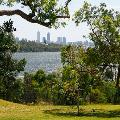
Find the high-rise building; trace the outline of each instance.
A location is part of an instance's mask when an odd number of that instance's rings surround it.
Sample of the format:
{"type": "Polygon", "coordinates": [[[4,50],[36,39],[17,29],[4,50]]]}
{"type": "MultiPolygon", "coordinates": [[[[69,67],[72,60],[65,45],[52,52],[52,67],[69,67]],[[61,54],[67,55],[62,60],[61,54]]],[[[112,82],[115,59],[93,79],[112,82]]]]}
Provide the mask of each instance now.
{"type": "Polygon", "coordinates": [[[48,31],[47,36],[47,42],[49,45],[50,41],[50,33],[48,31]]]}
{"type": "Polygon", "coordinates": [[[63,45],[67,44],[66,43],[66,37],[63,37],[63,45]]]}
{"type": "Polygon", "coordinates": [[[58,37],[56,43],[58,44],[62,44],[62,37],[58,37]]]}
{"type": "Polygon", "coordinates": [[[59,44],[66,45],[66,37],[58,37],[56,43],[59,44]]]}
{"type": "Polygon", "coordinates": [[[47,42],[46,37],[43,37],[42,43],[43,42],[45,45],[47,42]]]}
{"type": "Polygon", "coordinates": [[[40,32],[38,30],[37,35],[37,41],[35,42],[40,43],[40,32]]]}

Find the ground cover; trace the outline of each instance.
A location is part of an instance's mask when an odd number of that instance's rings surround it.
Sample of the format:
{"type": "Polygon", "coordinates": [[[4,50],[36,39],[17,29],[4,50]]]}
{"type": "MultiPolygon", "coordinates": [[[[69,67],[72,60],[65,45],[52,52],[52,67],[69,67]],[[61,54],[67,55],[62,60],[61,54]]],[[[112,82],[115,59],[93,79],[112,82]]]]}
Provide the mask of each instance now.
{"type": "Polygon", "coordinates": [[[74,106],[63,106],[51,105],[46,103],[42,103],[37,105],[24,105],[10,102],[2,100],[0,100],[0,120],[120,120],[120,105],[99,105],[101,104],[94,105],[96,104],[90,105],[85,105],[80,107],[80,111],[81,111],[79,116],[77,116],[77,108],[74,106]]]}

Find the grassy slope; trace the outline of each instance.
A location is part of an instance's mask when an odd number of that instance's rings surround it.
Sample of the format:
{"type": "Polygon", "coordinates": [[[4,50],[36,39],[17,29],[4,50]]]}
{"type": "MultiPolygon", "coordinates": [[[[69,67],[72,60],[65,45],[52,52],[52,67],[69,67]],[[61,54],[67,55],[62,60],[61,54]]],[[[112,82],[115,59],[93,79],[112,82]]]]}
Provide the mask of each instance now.
{"type": "Polygon", "coordinates": [[[43,104],[32,106],[18,104],[5,101],[1,100],[0,101],[0,120],[82,120],[80,119],[85,120],[120,120],[120,105],[92,105],[82,106],[81,108],[81,112],[80,116],[77,116],[76,113],[76,107],[59,106],[55,106],[51,105],[43,104]]]}

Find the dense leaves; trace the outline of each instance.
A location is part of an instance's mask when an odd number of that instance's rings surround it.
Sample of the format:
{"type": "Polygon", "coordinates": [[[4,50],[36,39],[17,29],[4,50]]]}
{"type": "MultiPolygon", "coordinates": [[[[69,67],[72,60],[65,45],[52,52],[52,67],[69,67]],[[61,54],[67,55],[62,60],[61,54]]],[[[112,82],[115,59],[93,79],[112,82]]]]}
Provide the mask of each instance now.
{"type": "Polygon", "coordinates": [[[24,70],[24,67],[26,63],[25,59],[19,61],[12,58],[12,54],[16,52],[18,47],[18,46],[15,41],[15,39],[12,32],[16,29],[13,27],[13,23],[10,19],[9,21],[4,23],[3,26],[0,27],[0,81],[2,88],[0,90],[0,98],[1,98],[5,99],[10,100],[14,99],[15,95],[16,94],[12,95],[17,89],[17,85],[19,90],[19,85],[17,81],[16,80],[16,76],[19,72],[24,70]]]}
{"type": "Polygon", "coordinates": [[[10,11],[8,10],[0,11],[0,16],[7,15],[14,15],[16,14],[20,16],[28,21],[32,23],[37,23],[46,27],[50,27],[54,26],[55,27],[59,27],[61,25],[63,26],[67,24],[65,22],[61,20],[60,22],[58,19],[61,18],[59,19],[64,18],[69,18],[68,3],[71,1],[66,0],[64,4],[64,6],[60,6],[59,1],[57,0],[4,0],[6,1],[2,0],[0,2],[0,3],[4,5],[12,6],[16,3],[18,3],[22,5],[23,7],[21,8],[25,7],[30,10],[29,11],[29,12],[30,13],[26,14],[23,9],[23,11],[18,9],[16,10],[10,11]]]}
{"type": "MultiPolygon", "coordinates": [[[[86,22],[89,27],[90,31],[89,35],[89,39],[94,42],[95,47],[87,50],[89,56],[88,58],[88,62],[90,62],[92,66],[93,65],[99,68],[99,70],[102,70],[103,74],[107,69],[111,69],[113,73],[117,68],[117,76],[115,80],[116,80],[116,87],[118,90],[119,92],[120,86],[120,58],[119,60],[120,56],[120,14],[119,12],[112,9],[107,9],[106,4],[102,3],[98,7],[96,6],[92,6],[92,5],[85,2],[82,8],[77,12],[76,11],[75,17],[74,19],[76,24],[79,25],[80,22],[86,22]]],[[[116,97],[119,97],[119,93],[118,95],[116,94],[115,100],[115,102],[119,102],[120,101],[116,101],[117,99],[116,97]]]]}
{"type": "Polygon", "coordinates": [[[47,44],[41,43],[37,43],[34,41],[32,41],[22,40],[18,42],[19,47],[18,52],[45,52],[43,51],[48,52],[56,52],[60,51],[60,50],[62,46],[63,45],[53,44],[55,43],[47,44]]]}

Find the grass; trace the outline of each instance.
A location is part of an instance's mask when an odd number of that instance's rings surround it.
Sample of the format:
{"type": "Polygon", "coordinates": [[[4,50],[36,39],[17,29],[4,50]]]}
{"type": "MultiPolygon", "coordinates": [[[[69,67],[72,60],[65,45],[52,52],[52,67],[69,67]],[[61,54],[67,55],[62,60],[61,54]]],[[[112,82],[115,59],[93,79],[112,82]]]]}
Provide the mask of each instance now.
{"type": "Polygon", "coordinates": [[[0,100],[0,120],[120,120],[120,105],[91,105],[81,106],[80,108],[81,111],[79,116],[75,115],[77,114],[77,109],[74,105],[74,107],[64,106],[57,106],[46,104],[40,103],[42,104],[36,105],[23,105],[15,103],[9,102],[2,100],[0,100]]]}

